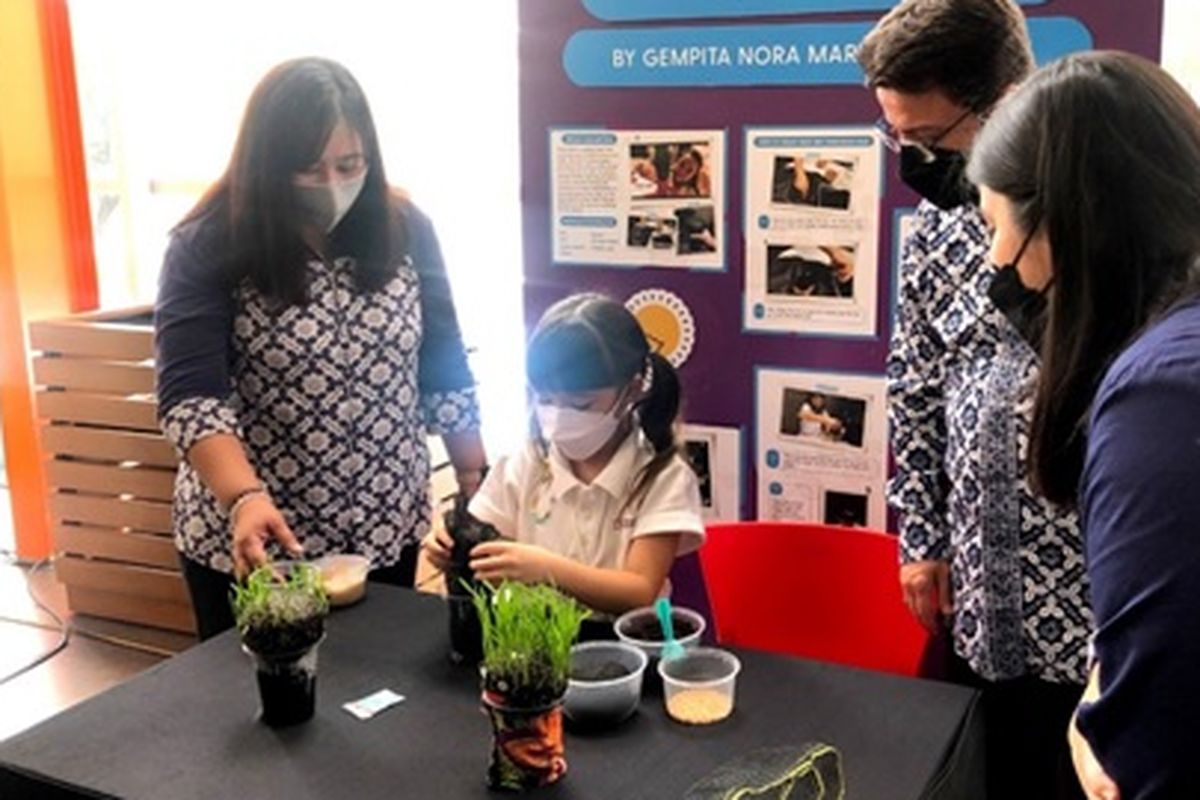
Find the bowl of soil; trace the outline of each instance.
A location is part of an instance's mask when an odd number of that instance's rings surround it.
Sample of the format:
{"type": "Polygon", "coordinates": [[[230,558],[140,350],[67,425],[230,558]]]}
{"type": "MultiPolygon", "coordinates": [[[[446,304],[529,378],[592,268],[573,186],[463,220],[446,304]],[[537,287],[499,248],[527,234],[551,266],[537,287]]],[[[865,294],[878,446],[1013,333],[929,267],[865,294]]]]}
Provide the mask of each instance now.
{"type": "Polygon", "coordinates": [[[649,660],[645,652],[635,646],[621,642],[605,641],[594,641],[575,645],[571,650],[571,669],[565,698],[564,713],[575,729],[600,729],[616,726],[630,717],[636,710],[640,702],[644,673],[649,660]]]}
{"type": "MultiPolygon", "coordinates": [[[[618,618],[614,624],[614,631],[621,642],[635,646],[652,659],[656,659],[660,657],[663,646],[664,635],[654,607],[648,606],[629,611],[618,618]]],[[[697,646],[706,626],[705,618],[697,612],[686,608],[675,606],[671,609],[673,630],[675,637],[683,647],[689,648],[697,646]]]]}

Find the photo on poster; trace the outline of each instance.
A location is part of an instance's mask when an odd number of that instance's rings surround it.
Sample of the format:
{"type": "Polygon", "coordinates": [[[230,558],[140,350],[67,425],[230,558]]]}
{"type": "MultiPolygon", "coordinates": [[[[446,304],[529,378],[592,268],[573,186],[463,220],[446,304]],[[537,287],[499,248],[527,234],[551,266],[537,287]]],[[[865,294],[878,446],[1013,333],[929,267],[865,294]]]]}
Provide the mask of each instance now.
{"type": "Polygon", "coordinates": [[[831,492],[868,496],[868,523],[875,528],[886,523],[882,487],[887,468],[886,389],[883,377],[792,369],[758,367],[755,372],[757,497],[760,518],[771,519],[790,514],[803,506],[811,521],[824,521],[827,512],[847,516],[856,505],[851,499],[827,494],[831,492]]]}
{"type": "Polygon", "coordinates": [[[806,443],[862,449],[867,407],[867,400],[863,398],[849,397],[814,390],[788,387],[783,389],[779,430],[781,436],[802,438],[806,443]]]}
{"type": "Polygon", "coordinates": [[[736,520],[740,518],[741,494],[741,429],[731,427],[685,424],[682,429],[683,455],[697,476],[702,506],[702,515],[706,521],[721,520],[736,520]]]}
{"type": "Polygon", "coordinates": [[[663,215],[656,211],[650,211],[644,214],[630,215],[628,219],[628,246],[632,248],[649,248],[673,251],[677,249],[678,233],[678,220],[672,215],[663,215]]]}
{"type": "Polygon", "coordinates": [[[774,160],[771,199],[772,203],[806,206],[813,208],[846,211],[850,210],[854,181],[854,175],[859,159],[852,157],[826,157],[814,154],[777,155],[774,160]]]}
{"type": "Polygon", "coordinates": [[[814,245],[768,243],[766,247],[767,295],[783,297],[819,297],[853,301],[855,279],[857,246],[829,243],[814,245]]]}
{"type": "Polygon", "coordinates": [[[880,205],[883,179],[882,144],[874,128],[857,126],[809,128],[746,127],[744,148],[745,196],[743,229],[745,280],[743,326],[746,331],[869,338],[878,334],[880,205]]]}
{"type": "Polygon", "coordinates": [[[631,248],[638,248],[668,251],[683,255],[717,252],[714,212],[712,206],[686,206],[667,211],[656,208],[642,209],[637,207],[627,220],[627,245],[631,248]]]}
{"type": "Polygon", "coordinates": [[[554,265],[618,266],[633,268],[672,268],[694,270],[725,270],[727,254],[725,250],[725,132],[721,130],[631,130],[553,129],[550,134],[551,232],[554,265]]]}
{"type": "Polygon", "coordinates": [[[689,465],[697,476],[702,507],[706,509],[712,509],[714,504],[713,495],[713,482],[710,456],[713,445],[709,438],[693,438],[684,441],[684,453],[689,465]]]}
{"type": "Polygon", "coordinates": [[[633,197],[641,199],[666,198],[712,198],[710,147],[706,141],[639,143],[630,145],[630,192],[633,197]]]}
{"type": "Polygon", "coordinates": [[[868,527],[869,523],[868,503],[869,499],[868,494],[830,490],[826,490],[824,497],[824,523],[830,525],[836,525],[848,527],[868,527]]]}

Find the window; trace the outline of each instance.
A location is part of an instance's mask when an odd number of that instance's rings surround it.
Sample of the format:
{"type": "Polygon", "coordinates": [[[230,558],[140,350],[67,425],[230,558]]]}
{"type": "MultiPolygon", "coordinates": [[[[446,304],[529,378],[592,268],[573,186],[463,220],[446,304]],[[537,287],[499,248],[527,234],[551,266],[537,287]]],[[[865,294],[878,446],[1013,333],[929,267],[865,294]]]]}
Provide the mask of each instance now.
{"type": "Polygon", "coordinates": [[[1192,0],[1165,0],[1164,13],[1163,66],[1200,102],[1200,51],[1197,33],[1200,29],[1200,4],[1192,0]]]}
{"type": "Polygon", "coordinates": [[[225,167],[245,102],[257,81],[275,64],[297,56],[320,55],[343,62],[362,83],[376,119],[389,178],[408,191],[437,225],[467,343],[477,350],[473,361],[481,388],[489,450],[507,449],[521,438],[523,410],[523,344],[517,119],[517,12],[515,3],[441,3],[317,2],[313,0],[208,0],[204,3],[72,0],[70,4],[102,306],[109,308],[152,303],[167,233],[225,167]]]}

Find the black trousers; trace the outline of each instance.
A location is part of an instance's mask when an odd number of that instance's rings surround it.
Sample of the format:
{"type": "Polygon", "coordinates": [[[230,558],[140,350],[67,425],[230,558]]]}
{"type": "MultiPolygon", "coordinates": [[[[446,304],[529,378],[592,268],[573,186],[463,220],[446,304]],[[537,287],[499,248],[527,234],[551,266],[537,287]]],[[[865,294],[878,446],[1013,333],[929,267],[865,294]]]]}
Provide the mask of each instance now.
{"type": "MultiPolygon", "coordinates": [[[[230,600],[230,594],[234,581],[232,575],[216,570],[192,560],[180,552],[179,558],[193,606],[200,641],[211,638],[233,627],[234,621],[230,600]]],[[[372,570],[367,577],[369,581],[410,588],[414,585],[418,559],[419,546],[415,543],[404,547],[399,561],[393,565],[372,570]]]]}
{"type": "Polygon", "coordinates": [[[952,682],[981,690],[985,732],[987,800],[1084,800],[1085,796],[1076,777],[1067,740],[1067,727],[1084,689],[1082,685],[1053,683],[1030,676],[1001,681],[988,681],[979,676],[950,649],[946,678],[952,682]]]}

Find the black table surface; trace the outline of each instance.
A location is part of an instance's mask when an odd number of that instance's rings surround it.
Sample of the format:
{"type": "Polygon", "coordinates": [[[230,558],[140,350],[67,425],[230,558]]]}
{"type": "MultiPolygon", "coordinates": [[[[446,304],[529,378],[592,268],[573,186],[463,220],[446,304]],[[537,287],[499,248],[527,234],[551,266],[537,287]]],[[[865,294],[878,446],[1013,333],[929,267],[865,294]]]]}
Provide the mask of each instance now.
{"type": "MultiPolygon", "coordinates": [[[[372,583],[364,602],[332,614],[320,652],[316,715],[308,724],[275,731],[255,721],[259,703],[252,668],[233,632],[207,642],[0,744],[0,798],[70,797],[175,798],[479,798],[491,796],[483,781],[490,748],[489,724],[479,708],[477,675],[447,659],[447,615],[442,599],[372,583]],[[364,722],[352,717],[340,705],[386,687],[407,696],[405,701],[364,722]]],[[[850,800],[982,797],[981,736],[976,694],[961,687],[740,650],[742,662],[734,715],[712,727],[683,727],[666,717],[659,692],[647,690],[638,713],[615,731],[566,737],[567,774],[559,784],[535,793],[546,798],[681,798],[689,786],[722,762],[757,747],[823,741],[841,750],[850,800]]]]}

